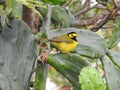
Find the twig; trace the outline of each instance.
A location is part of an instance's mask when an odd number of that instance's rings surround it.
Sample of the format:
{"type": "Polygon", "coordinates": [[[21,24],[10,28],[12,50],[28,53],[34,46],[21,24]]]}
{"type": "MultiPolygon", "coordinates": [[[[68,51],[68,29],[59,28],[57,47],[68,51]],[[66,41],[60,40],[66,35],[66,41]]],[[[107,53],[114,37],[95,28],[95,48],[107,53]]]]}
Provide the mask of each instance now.
{"type": "Polygon", "coordinates": [[[113,24],[115,25],[107,26],[103,26],[102,29],[106,29],[115,27],[117,25],[113,24]]]}

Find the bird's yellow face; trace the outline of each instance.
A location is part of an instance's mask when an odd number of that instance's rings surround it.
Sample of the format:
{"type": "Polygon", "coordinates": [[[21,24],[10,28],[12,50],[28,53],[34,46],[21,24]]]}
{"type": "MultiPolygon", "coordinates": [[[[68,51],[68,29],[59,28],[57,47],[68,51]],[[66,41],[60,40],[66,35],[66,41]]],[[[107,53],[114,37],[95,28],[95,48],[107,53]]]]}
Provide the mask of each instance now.
{"type": "Polygon", "coordinates": [[[77,33],[75,32],[70,32],[69,34],[68,32],[68,37],[76,41],[77,41],[76,36],[77,38],[77,33]]]}

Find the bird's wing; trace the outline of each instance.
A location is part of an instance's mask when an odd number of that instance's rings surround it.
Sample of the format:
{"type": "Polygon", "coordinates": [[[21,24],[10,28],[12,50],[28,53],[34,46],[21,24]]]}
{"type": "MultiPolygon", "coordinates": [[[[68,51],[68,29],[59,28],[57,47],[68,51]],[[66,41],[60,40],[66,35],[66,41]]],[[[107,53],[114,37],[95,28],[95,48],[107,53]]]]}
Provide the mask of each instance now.
{"type": "Polygon", "coordinates": [[[53,37],[53,38],[48,41],[50,41],[59,43],[63,42],[68,43],[72,43],[74,41],[71,39],[66,35],[62,35],[62,36],[53,37]]]}

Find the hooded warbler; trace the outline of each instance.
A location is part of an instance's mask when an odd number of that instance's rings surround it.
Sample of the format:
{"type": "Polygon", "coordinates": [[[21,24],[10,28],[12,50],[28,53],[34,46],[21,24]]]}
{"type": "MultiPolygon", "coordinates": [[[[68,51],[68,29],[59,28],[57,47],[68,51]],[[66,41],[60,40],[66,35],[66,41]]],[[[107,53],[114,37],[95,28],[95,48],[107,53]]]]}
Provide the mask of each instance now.
{"type": "Polygon", "coordinates": [[[59,50],[59,51],[63,53],[67,53],[71,51],[75,48],[78,43],[77,38],[76,40],[77,34],[76,32],[71,32],[67,34],[65,34],[60,36],[54,37],[53,38],[48,41],[50,41],[52,46],[59,50]]]}

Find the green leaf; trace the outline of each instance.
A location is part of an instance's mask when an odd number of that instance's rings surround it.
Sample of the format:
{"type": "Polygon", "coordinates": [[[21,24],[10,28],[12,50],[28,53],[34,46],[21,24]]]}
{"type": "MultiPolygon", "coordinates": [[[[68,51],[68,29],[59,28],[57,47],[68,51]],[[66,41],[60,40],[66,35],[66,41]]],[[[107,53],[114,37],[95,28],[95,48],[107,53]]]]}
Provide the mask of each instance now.
{"type": "Polygon", "coordinates": [[[0,0],[0,5],[3,5],[4,1],[5,0],[0,0]]]}
{"type": "Polygon", "coordinates": [[[19,20],[10,20],[10,24],[11,24],[13,28],[10,28],[5,25],[3,28],[2,32],[0,34],[0,88],[3,88],[0,90],[28,90],[29,86],[29,83],[33,67],[34,63],[35,63],[36,57],[35,51],[36,49],[36,45],[32,36],[31,30],[28,27],[23,21],[19,20]]]}
{"type": "MultiPolygon", "coordinates": [[[[69,9],[67,12],[66,9],[63,8],[59,6],[52,6],[52,13],[51,18],[53,25],[54,23],[55,28],[60,27],[64,27],[64,28],[69,26],[73,24],[75,22],[75,18],[74,17],[70,12],[69,9]]],[[[43,8],[41,7],[42,8],[37,8],[37,9],[42,15],[44,18],[46,16],[48,8],[47,10],[47,8],[43,8]]]]}
{"type": "Polygon", "coordinates": [[[20,4],[15,0],[6,0],[7,4],[7,9],[9,9],[8,13],[9,11],[8,15],[10,12],[10,7],[12,10],[12,16],[15,17],[21,18],[22,12],[21,14],[22,10],[22,5],[20,4]]]}
{"type": "Polygon", "coordinates": [[[117,21],[117,24],[113,31],[111,36],[108,42],[108,48],[111,49],[112,48],[120,42],[120,17],[117,21]]]}
{"type": "Polygon", "coordinates": [[[77,54],[67,53],[69,54],[61,54],[49,55],[47,61],[51,66],[52,66],[64,76],[72,83],[74,87],[80,88],[80,86],[78,82],[80,80],[78,78],[79,72],[83,67],[89,65],[87,61],[82,58],[82,57],[77,54]]]}
{"type": "Polygon", "coordinates": [[[100,90],[105,90],[105,85],[101,76],[100,75],[100,74],[95,68],[91,67],[86,67],[84,68],[80,71],[79,80],[81,87],[82,90],[97,90],[95,89],[100,90]]]}
{"type": "Polygon", "coordinates": [[[79,54],[87,57],[96,58],[100,57],[105,55],[108,49],[107,50],[107,45],[105,41],[99,36],[91,31],[87,30],[83,30],[74,28],[65,28],[67,29],[53,30],[51,31],[50,36],[52,36],[51,38],[55,36],[56,36],[60,35],[65,34],[72,31],[76,32],[78,35],[77,37],[78,43],[77,47],[75,49],[78,54],[79,52],[79,54]]]}
{"type": "Polygon", "coordinates": [[[44,2],[49,4],[56,5],[66,2],[68,0],[41,0],[44,2]]]}
{"type": "Polygon", "coordinates": [[[34,82],[33,86],[34,84],[33,88],[36,90],[46,90],[45,87],[46,87],[46,83],[48,70],[48,65],[47,64],[43,65],[44,64],[38,61],[37,64],[37,66],[35,70],[36,70],[35,82],[34,80],[33,84],[34,82]]]}
{"type": "Polygon", "coordinates": [[[108,52],[107,55],[114,64],[116,66],[120,69],[120,53],[118,52],[112,51],[112,50],[108,52]]]}
{"type": "Polygon", "coordinates": [[[57,27],[58,26],[65,27],[63,28],[67,27],[72,24],[75,20],[74,16],[73,16],[69,13],[69,9],[68,11],[65,9],[59,6],[53,6],[52,13],[52,18],[51,16],[53,24],[57,27]]]}
{"type": "Polygon", "coordinates": [[[103,57],[105,58],[101,58],[103,59],[101,60],[105,71],[105,75],[107,82],[108,86],[108,90],[120,90],[120,69],[119,69],[112,63],[108,57],[103,57]]]}

